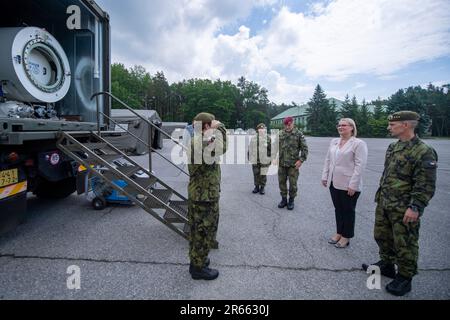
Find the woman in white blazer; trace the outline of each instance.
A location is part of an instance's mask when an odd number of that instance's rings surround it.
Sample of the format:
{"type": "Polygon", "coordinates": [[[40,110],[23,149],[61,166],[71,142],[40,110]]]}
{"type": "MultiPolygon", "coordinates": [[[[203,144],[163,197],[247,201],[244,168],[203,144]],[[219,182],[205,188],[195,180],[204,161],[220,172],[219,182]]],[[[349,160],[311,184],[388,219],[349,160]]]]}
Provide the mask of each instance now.
{"type": "Polygon", "coordinates": [[[367,146],[365,142],[356,138],[357,132],[355,121],[349,118],[344,118],[339,121],[337,128],[340,138],[333,139],[330,144],[327,154],[322,174],[322,185],[330,188],[331,197],[335,208],[335,212],[337,232],[328,242],[338,248],[345,248],[349,246],[350,240],[354,236],[355,214],[355,209],[362,187],[362,175],[366,165],[368,152],[367,146]]]}

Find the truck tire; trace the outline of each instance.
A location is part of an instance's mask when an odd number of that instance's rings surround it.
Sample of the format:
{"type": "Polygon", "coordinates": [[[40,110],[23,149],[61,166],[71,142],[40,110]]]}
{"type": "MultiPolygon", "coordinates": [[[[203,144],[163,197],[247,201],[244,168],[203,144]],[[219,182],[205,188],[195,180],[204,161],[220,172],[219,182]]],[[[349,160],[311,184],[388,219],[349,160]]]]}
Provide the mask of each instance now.
{"type": "Polygon", "coordinates": [[[47,199],[61,199],[65,198],[69,196],[76,191],[76,177],[71,177],[56,182],[52,182],[42,178],[39,179],[39,182],[34,192],[37,197],[47,199]]]}

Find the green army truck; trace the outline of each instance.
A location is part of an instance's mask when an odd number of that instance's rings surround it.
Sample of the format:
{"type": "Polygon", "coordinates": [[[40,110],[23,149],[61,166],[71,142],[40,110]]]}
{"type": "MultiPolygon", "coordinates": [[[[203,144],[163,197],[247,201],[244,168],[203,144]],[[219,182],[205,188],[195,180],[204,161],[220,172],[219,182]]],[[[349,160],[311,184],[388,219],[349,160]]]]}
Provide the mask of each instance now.
{"type": "Polygon", "coordinates": [[[21,222],[26,211],[27,193],[30,192],[39,197],[52,198],[63,198],[72,194],[76,189],[77,164],[57,147],[58,134],[62,132],[84,132],[105,129],[107,121],[104,116],[98,116],[97,107],[105,115],[110,115],[110,98],[104,95],[91,99],[95,92],[110,92],[110,28],[108,15],[93,0],[16,0],[2,2],[0,25],[0,235],[11,230],[21,222]]]}

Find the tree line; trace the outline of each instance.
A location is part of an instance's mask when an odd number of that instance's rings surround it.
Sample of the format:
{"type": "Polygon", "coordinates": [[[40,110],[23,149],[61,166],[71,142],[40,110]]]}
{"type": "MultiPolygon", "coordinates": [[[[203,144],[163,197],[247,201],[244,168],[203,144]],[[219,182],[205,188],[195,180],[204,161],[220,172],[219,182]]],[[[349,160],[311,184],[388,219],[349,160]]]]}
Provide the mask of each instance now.
{"type": "MultiPolygon", "coordinates": [[[[162,70],[151,76],[141,65],[127,69],[123,64],[116,63],[111,66],[111,89],[113,94],[133,108],[156,110],[164,121],[190,122],[198,112],[211,112],[229,128],[254,128],[259,122],[270,126],[270,119],[290,108],[299,106],[294,102],[287,104],[276,104],[270,101],[267,89],[241,76],[235,84],[230,81],[202,79],[191,79],[169,84],[162,70]]],[[[419,134],[429,133],[434,136],[450,136],[450,85],[436,86],[431,84],[425,90],[419,86],[399,90],[386,100],[378,99],[369,103],[363,100],[360,104],[354,96],[351,100],[348,94],[340,108],[328,100],[322,88],[318,84],[311,99],[308,103],[306,133],[316,136],[328,136],[336,134],[335,126],[339,118],[348,117],[356,120],[359,135],[369,137],[386,137],[387,115],[400,110],[413,110],[421,115],[419,134]],[[370,110],[368,105],[375,105],[370,110]]],[[[112,108],[123,108],[117,102],[113,102],[112,108]]]]}
{"type": "Polygon", "coordinates": [[[411,87],[399,90],[387,99],[383,100],[379,98],[368,104],[364,99],[360,105],[354,96],[351,100],[347,94],[341,107],[339,108],[332,102],[330,103],[320,85],[317,85],[313,96],[308,103],[307,114],[307,120],[308,126],[305,128],[308,133],[315,136],[327,136],[335,134],[335,125],[339,118],[352,118],[356,122],[358,129],[358,135],[366,137],[384,137],[387,135],[388,115],[401,110],[409,110],[417,112],[420,116],[419,125],[417,129],[418,134],[422,136],[429,135],[439,137],[450,137],[450,84],[442,86],[435,86],[430,83],[426,89],[419,86],[411,87]],[[368,107],[370,105],[374,106],[371,111],[368,107]]]}

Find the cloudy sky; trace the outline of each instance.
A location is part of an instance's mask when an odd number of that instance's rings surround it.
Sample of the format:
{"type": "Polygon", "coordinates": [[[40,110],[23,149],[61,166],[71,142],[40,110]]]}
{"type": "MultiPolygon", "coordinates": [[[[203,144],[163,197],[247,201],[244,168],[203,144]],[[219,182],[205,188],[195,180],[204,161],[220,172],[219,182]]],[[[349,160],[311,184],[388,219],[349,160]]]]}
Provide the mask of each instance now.
{"type": "Polygon", "coordinates": [[[345,94],[355,95],[360,102],[364,98],[368,100],[389,96],[399,89],[414,85],[425,85],[431,82],[438,85],[450,82],[450,0],[248,0],[96,0],[111,16],[113,62],[122,62],[125,66],[142,65],[152,74],[162,70],[171,83],[184,79],[203,78],[230,80],[234,82],[241,76],[258,83],[269,90],[269,98],[276,103],[308,102],[317,83],[321,84],[328,96],[344,99],[345,94]]]}

